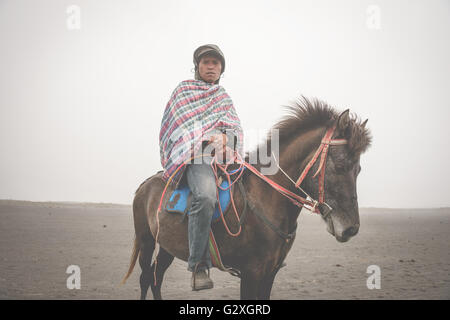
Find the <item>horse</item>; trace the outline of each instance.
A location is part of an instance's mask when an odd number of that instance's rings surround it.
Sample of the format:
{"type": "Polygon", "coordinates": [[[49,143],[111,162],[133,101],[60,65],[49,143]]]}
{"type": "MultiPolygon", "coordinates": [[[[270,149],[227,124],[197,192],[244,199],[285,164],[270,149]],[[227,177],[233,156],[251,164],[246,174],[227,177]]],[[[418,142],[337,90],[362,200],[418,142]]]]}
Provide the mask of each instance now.
{"type": "MultiPolygon", "coordinates": [[[[312,199],[323,199],[322,203],[310,202],[325,223],[327,231],[340,242],[345,242],[357,234],[360,226],[356,182],[360,169],[360,156],[371,144],[371,133],[366,127],[367,119],[363,123],[360,118],[346,110],[340,113],[326,103],[318,99],[310,99],[303,97],[287,107],[289,113],[272,127],[279,130],[279,158],[277,162],[280,170],[264,177],[287,190],[285,194],[298,195],[299,187],[312,199]],[[292,177],[298,176],[301,171],[305,174],[294,185],[292,177]],[[321,169],[324,173],[318,180],[315,176],[321,169]],[[327,132],[331,132],[328,142],[323,140],[327,132]],[[322,153],[320,161],[311,161],[322,153]],[[328,152],[317,152],[326,146],[328,152]],[[333,144],[331,139],[345,142],[333,144]]],[[[295,240],[297,221],[301,208],[293,197],[288,198],[250,170],[245,170],[239,179],[242,186],[241,192],[233,192],[235,207],[241,214],[241,222],[235,216],[227,213],[231,208],[225,211],[224,220],[232,231],[242,228],[238,236],[232,238],[221,223],[211,225],[224,264],[240,272],[240,299],[269,299],[275,278],[295,240]]],[[[167,213],[164,209],[168,199],[163,200],[162,210],[158,216],[157,209],[166,184],[160,171],[143,182],[136,191],[133,204],[135,239],[129,268],[122,283],[130,276],[138,258],[142,272],[140,276],[141,299],[145,299],[150,286],[154,299],[162,299],[161,288],[165,272],[176,257],[187,262],[189,254],[187,228],[187,219],[182,219],[180,214],[167,213]],[[152,262],[157,237],[159,249],[156,259],[152,262]]],[[[247,163],[250,158],[258,159],[253,167],[259,171],[265,167],[256,155],[263,146],[272,146],[272,136],[267,134],[266,141],[257,146],[255,150],[246,153],[244,158],[247,163]]],[[[167,191],[171,192],[174,187],[170,185],[167,191]]]]}

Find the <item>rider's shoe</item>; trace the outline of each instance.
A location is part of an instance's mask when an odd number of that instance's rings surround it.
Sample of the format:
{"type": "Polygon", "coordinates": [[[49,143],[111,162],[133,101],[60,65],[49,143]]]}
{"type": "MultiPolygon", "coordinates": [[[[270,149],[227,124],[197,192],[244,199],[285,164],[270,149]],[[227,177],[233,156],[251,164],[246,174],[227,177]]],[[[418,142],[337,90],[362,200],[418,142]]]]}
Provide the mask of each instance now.
{"type": "Polygon", "coordinates": [[[192,272],[191,285],[193,291],[195,291],[214,288],[213,287],[213,281],[210,279],[209,274],[209,269],[207,274],[205,270],[200,270],[202,271],[192,272]]]}

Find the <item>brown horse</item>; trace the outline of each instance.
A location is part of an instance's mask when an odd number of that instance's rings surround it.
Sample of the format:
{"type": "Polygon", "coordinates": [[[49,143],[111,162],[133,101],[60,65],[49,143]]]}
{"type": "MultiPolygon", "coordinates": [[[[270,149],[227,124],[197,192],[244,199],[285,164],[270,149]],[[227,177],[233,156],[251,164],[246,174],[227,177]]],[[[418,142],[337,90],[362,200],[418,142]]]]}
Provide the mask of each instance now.
{"type": "MultiPolygon", "coordinates": [[[[311,101],[304,98],[288,108],[292,112],[273,127],[279,131],[279,165],[287,175],[278,170],[275,174],[266,176],[292,192],[299,194],[299,191],[287,177],[298,177],[321,144],[321,140],[329,127],[336,126],[332,139],[347,139],[346,145],[330,145],[325,164],[326,171],[324,182],[325,201],[333,210],[325,215],[321,207],[322,218],[326,223],[328,232],[341,242],[347,241],[359,231],[359,216],[356,187],[357,176],[360,171],[359,157],[370,145],[371,138],[369,132],[365,127],[367,120],[363,123],[355,116],[350,116],[348,109],[340,114],[323,102],[316,100],[311,101]]],[[[236,237],[230,237],[221,222],[215,223],[212,227],[224,265],[240,271],[240,299],[269,299],[274,279],[294,241],[298,217],[301,209],[253,173],[246,170],[240,179],[245,192],[238,192],[234,185],[233,193],[237,211],[242,214],[246,206],[245,218],[241,216],[242,232],[236,237]]],[[[159,215],[159,227],[158,242],[160,246],[156,267],[152,260],[157,229],[156,213],[165,184],[159,172],[142,183],[136,192],[133,204],[135,235],[134,247],[128,272],[124,278],[123,282],[129,277],[138,258],[142,271],[140,278],[141,299],[145,299],[149,286],[155,299],[161,299],[161,289],[164,273],[175,257],[187,261],[189,253],[188,246],[187,221],[180,214],[168,213],[163,209],[159,215]]],[[[311,169],[301,186],[313,199],[318,199],[319,180],[312,177],[319,165],[318,160],[311,169]]],[[[231,230],[235,233],[240,227],[234,215],[225,213],[225,220],[231,230]]],[[[173,187],[169,187],[162,208],[165,207],[173,187]]],[[[253,166],[259,170],[264,167],[259,161],[253,166]]],[[[265,145],[272,146],[269,134],[265,145]]],[[[246,155],[245,160],[255,155],[251,153],[246,155]]],[[[253,152],[259,153],[260,145],[253,152]]]]}

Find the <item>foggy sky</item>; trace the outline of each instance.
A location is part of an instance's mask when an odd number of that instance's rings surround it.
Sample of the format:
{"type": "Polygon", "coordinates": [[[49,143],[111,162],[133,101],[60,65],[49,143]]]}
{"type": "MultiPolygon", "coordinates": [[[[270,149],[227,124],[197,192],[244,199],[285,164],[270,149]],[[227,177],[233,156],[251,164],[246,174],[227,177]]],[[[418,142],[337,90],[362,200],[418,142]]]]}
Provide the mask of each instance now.
{"type": "Polygon", "coordinates": [[[161,117],[171,92],[180,81],[193,78],[192,52],[201,44],[216,43],[226,55],[226,72],[221,82],[232,98],[245,132],[266,131],[285,114],[282,107],[303,95],[318,98],[343,111],[348,108],[367,121],[373,136],[373,145],[361,159],[362,170],[358,180],[359,206],[396,207],[432,207],[449,206],[450,153],[448,149],[450,104],[450,1],[181,1],[33,1],[1,0],[0,5],[0,199],[131,203],[135,190],[142,181],[161,169],[158,140],[161,117]],[[73,11],[67,10],[72,4],[80,9],[80,29],[73,29],[73,11]]]}

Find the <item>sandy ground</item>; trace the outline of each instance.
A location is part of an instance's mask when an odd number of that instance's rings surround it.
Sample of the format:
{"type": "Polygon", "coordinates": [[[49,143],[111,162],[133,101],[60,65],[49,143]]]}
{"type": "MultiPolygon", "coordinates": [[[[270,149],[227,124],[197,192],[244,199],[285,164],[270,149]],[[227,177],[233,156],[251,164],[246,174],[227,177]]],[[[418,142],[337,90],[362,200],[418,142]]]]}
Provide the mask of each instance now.
{"type": "MultiPolygon", "coordinates": [[[[339,243],[326,232],[324,223],[317,216],[304,212],[300,215],[297,239],[287,258],[287,267],[280,270],[274,284],[272,299],[450,299],[450,208],[440,209],[361,209],[361,227],[358,235],[346,243],[339,243]],[[378,265],[381,271],[381,288],[369,290],[366,283],[369,276],[366,269],[371,265],[378,265]]],[[[138,279],[140,271],[138,266],[126,284],[120,287],[119,283],[128,266],[134,233],[131,208],[124,205],[67,203],[40,203],[0,200],[0,299],[136,299],[139,295],[138,279]],[[79,265],[81,272],[81,288],[69,290],[65,282],[69,276],[66,272],[68,265],[79,265]]],[[[239,279],[215,269],[210,271],[216,287],[210,291],[192,292],[190,288],[190,275],[186,270],[186,262],[176,259],[166,274],[162,292],[164,299],[239,299],[239,279]]]]}

